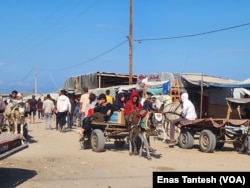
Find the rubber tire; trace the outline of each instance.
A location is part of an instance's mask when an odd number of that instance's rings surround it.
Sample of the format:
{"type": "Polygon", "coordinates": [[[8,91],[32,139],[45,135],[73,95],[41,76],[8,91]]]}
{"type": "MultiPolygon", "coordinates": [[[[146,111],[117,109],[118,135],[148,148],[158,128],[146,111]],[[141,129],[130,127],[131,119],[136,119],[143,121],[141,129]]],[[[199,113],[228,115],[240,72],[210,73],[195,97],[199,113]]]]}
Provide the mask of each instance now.
{"type": "Polygon", "coordinates": [[[207,153],[211,153],[214,152],[216,145],[216,138],[212,131],[208,130],[204,130],[200,133],[199,142],[200,150],[203,152],[207,153]]]}
{"type": "Polygon", "coordinates": [[[93,151],[98,152],[102,152],[106,149],[104,149],[105,145],[105,138],[103,132],[99,129],[94,129],[91,134],[91,147],[93,151]]]}
{"type": "Polygon", "coordinates": [[[185,149],[189,149],[193,148],[194,142],[194,138],[192,134],[186,129],[181,129],[181,132],[179,134],[178,141],[179,147],[185,149]]]}

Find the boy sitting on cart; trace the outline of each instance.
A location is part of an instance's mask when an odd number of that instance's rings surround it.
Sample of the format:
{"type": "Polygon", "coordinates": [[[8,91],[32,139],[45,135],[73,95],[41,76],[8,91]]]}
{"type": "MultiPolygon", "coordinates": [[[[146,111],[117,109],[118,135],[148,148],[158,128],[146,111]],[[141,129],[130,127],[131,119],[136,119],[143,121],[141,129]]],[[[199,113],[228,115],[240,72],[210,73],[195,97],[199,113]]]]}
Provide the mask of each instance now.
{"type": "Polygon", "coordinates": [[[91,131],[91,122],[95,121],[100,122],[107,122],[110,118],[113,112],[113,108],[112,104],[108,103],[106,99],[106,95],[103,93],[99,95],[98,100],[93,110],[93,114],[91,116],[84,118],[84,120],[82,122],[81,129],[80,129],[76,132],[81,135],[89,134],[91,131]]]}

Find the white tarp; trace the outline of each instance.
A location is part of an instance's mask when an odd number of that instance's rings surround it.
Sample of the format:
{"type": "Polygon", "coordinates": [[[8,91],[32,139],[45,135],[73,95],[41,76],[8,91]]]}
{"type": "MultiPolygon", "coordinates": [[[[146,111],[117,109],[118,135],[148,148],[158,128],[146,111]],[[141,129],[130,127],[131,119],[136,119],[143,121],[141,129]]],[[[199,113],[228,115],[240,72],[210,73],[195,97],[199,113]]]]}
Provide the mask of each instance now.
{"type": "Polygon", "coordinates": [[[205,75],[199,74],[191,74],[185,73],[187,74],[182,73],[181,76],[183,80],[188,82],[194,85],[200,86],[201,84],[201,82],[204,87],[209,87],[213,86],[214,87],[233,88],[250,88],[250,79],[248,79],[242,82],[230,79],[228,79],[212,76],[205,75]]]}
{"type": "Polygon", "coordinates": [[[244,97],[246,94],[250,96],[250,91],[244,88],[235,88],[233,92],[233,98],[244,98],[244,97]]]}

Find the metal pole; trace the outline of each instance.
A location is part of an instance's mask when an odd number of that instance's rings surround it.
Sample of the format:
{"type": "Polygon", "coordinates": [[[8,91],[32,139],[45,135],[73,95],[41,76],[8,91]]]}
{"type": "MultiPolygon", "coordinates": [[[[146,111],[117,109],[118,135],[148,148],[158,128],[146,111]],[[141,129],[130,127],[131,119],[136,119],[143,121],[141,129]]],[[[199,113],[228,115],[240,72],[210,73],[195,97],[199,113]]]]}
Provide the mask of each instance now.
{"type": "Polygon", "coordinates": [[[133,83],[133,0],[130,0],[130,18],[129,33],[129,85],[132,85],[133,83]]]}

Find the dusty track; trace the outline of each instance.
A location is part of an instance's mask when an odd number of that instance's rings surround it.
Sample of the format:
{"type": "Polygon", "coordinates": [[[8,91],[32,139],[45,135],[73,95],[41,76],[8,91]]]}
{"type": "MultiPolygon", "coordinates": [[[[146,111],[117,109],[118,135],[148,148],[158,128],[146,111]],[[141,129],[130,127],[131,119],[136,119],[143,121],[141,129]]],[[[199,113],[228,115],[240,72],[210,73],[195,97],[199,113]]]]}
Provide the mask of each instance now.
{"type": "Polygon", "coordinates": [[[226,144],[223,150],[212,153],[201,153],[197,145],[192,149],[186,150],[177,147],[172,148],[151,136],[151,145],[158,150],[153,155],[152,161],[148,161],[145,157],[129,156],[127,144],[122,150],[116,149],[112,143],[106,143],[106,152],[97,153],[90,150],[81,150],[78,140],[78,135],[73,131],[62,133],[55,130],[45,130],[43,124],[42,119],[35,124],[29,124],[29,135],[32,137],[29,141],[29,148],[21,151],[12,156],[0,161],[0,188],[18,187],[23,188],[42,188],[77,187],[126,188],[140,188],[152,187],[152,172],[155,171],[249,171],[250,167],[250,156],[247,154],[240,154],[236,152],[230,144],[226,144]]]}

